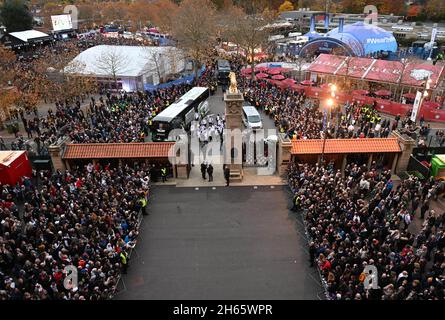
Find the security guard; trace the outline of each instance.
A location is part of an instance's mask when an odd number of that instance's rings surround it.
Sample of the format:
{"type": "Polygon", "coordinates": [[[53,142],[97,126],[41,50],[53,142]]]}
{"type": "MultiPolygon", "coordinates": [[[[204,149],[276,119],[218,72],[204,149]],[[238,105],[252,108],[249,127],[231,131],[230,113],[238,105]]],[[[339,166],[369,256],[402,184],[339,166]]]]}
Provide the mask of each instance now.
{"type": "Polygon", "coordinates": [[[147,200],[144,194],[142,194],[140,200],[139,198],[139,202],[141,206],[142,213],[143,215],[147,215],[148,213],[146,212],[147,200]]]}
{"type": "Polygon", "coordinates": [[[167,169],[164,165],[164,167],[162,167],[161,172],[162,182],[166,182],[167,180],[167,169]]]}
{"type": "Polygon", "coordinates": [[[126,251],[124,249],[120,254],[122,268],[122,272],[123,274],[127,274],[128,262],[128,255],[126,251]]]}
{"type": "Polygon", "coordinates": [[[301,199],[299,195],[300,194],[296,194],[293,199],[293,206],[292,211],[297,211],[299,209],[300,205],[301,199]]]}

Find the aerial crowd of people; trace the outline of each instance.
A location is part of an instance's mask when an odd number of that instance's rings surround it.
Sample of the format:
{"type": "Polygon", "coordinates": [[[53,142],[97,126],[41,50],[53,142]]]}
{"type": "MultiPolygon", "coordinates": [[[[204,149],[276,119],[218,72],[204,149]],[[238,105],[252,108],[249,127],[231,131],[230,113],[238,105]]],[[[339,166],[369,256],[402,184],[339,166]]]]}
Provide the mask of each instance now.
{"type": "MultiPolygon", "coordinates": [[[[371,167],[349,164],[343,173],[335,169],[333,163],[317,165],[294,163],[289,166],[288,180],[293,193],[294,210],[303,213],[309,239],[310,263],[320,269],[329,298],[337,300],[394,299],[445,299],[445,279],[445,215],[431,208],[431,202],[445,190],[444,184],[431,179],[422,181],[414,177],[398,182],[392,180],[391,172],[373,163],[371,167]],[[370,289],[365,287],[365,266],[376,266],[378,273],[372,276],[378,287],[370,289]]],[[[3,185],[0,191],[0,299],[41,300],[45,299],[88,300],[108,299],[113,296],[121,273],[127,271],[130,252],[137,242],[140,213],[144,213],[150,193],[152,167],[145,164],[111,166],[111,164],[91,164],[53,173],[43,171],[15,186],[3,185]],[[67,268],[74,266],[79,276],[77,283],[66,283],[67,268]]],[[[152,119],[191,88],[192,84],[181,84],[153,91],[109,94],[89,100],[89,105],[83,110],[79,97],[70,101],[60,101],[42,117],[35,108],[26,115],[22,109],[11,115],[21,121],[29,139],[34,139],[38,154],[44,154],[50,145],[62,138],[68,138],[75,143],[106,143],[145,142],[152,131],[152,119]]],[[[381,118],[375,107],[348,103],[334,108],[331,112],[323,111],[318,102],[307,98],[303,92],[279,88],[264,80],[253,81],[238,76],[240,89],[248,101],[273,119],[279,131],[294,139],[347,138],[385,138],[395,129],[410,133],[419,129],[422,137],[428,137],[430,128],[421,122],[419,127],[409,120],[409,115],[391,120],[381,118]]],[[[204,117],[197,115],[198,126],[192,130],[204,146],[214,137],[221,136],[226,121],[220,115],[204,117]]],[[[97,44],[133,44],[133,39],[105,40],[95,34],[73,43],[82,48],[97,44]]],[[[24,66],[17,64],[14,68],[24,68],[16,80],[21,87],[41,80],[32,65],[24,66]]],[[[195,83],[200,86],[207,86],[213,94],[217,88],[213,64],[195,83]]],[[[203,179],[213,180],[213,165],[204,162],[200,165],[203,179]]],[[[243,62],[234,60],[232,67],[238,74],[243,62]]],[[[16,132],[20,149],[26,147],[22,137],[16,132]]],[[[225,167],[224,174],[229,185],[229,171],[225,167]]],[[[445,140],[440,130],[437,139],[445,140]]]]}
{"type": "Polygon", "coordinates": [[[343,176],[340,170],[335,170],[332,164],[326,166],[295,163],[289,166],[289,184],[294,193],[294,210],[303,213],[309,240],[310,262],[312,266],[316,263],[321,273],[329,299],[338,300],[360,300],[371,299],[394,300],[444,300],[445,293],[445,214],[432,208],[430,202],[438,197],[444,190],[444,183],[435,182],[432,178],[422,182],[414,176],[399,182],[392,181],[390,170],[377,170],[374,163],[368,171],[368,166],[348,165],[343,176]],[[375,266],[377,271],[366,287],[365,279],[370,274],[365,272],[366,266],[375,266]]]}
{"type": "Polygon", "coordinates": [[[0,299],[27,300],[59,299],[66,300],[90,300],[109,299],[114,295],[121,272],[127,272],[129,253],[137,242],[140,213],[145,209],[150,191],[150,168],[144,164],[130,167],[126,165],[114,167],[91,164],[63,172],[41,172],[33,179],[25,179],[22,185],[12,186],[3,185],[0,191],[0,299]],[[66,277],[72,275],[67,267],[73,268],[77,273],[77,281],[65,281],[66,277]]]}

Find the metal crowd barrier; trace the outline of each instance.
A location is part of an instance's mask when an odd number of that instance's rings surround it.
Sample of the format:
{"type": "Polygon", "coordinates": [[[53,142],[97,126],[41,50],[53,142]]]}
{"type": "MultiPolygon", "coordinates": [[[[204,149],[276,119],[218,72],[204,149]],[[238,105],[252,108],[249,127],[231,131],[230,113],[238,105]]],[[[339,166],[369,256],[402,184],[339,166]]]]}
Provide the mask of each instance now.
{"type": "MultiPolygon", "coordinates": [[[[328,289],[328,284],[325,278],[322,273],[318,263],[320,261],[316,257],[315,262],[316,266],[315,267],[317,271],[320,278],[321,283],[323,287],[324,291],[325,298],[328,300],[331,300],[328,289]]],[[[308,230],[308,226],[306,220],[307,213],[307,209],[303,209],[301,210],[304,229],[308,246],[308,248],[312,239],[309,234],[308,230]]]]}
{"type": "MultiPolygon", "coordinates": [[[[118,294],[120,290],[118,290],[119,286],[119,285],[122,281],[122,285],[125,289],[125,284],[123,283],[122,274],[121,272],[120,272],[114,288],[113,292],[111,293],[109,298],[111,299],[117,295],[115,294],[118,294]]],[[[144,215],[143,213],[143,209],[141,208],[138,213],[138,221],[137,223],[136,230],[139,230],[143,220],[144,215]]],[[[128,260],[132,259],[131,258],[131,256],[134,250],[134,248],[131,248],[128,253],[128,260]]],[[[148,205],[148,203],[150,192],[148,193],[148,197],[146,197],[147,203],[148,205]]],[[[144,209],[147,210],[147,207],[144,209]]],[[[151,190],[151,186],[150,189],[148,190],[151,190]]]]}

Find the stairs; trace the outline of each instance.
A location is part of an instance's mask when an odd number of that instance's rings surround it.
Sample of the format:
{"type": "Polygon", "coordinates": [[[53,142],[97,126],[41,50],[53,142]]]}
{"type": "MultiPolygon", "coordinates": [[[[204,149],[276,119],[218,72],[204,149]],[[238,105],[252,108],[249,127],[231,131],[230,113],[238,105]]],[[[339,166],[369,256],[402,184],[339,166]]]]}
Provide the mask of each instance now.
{"type": "Polygon", "coordinates": [[[243,178],[243,174],[242,170],[238,170],[232,169],[230,171],[230,181],[237,181],[241,182],[243,178]]]}

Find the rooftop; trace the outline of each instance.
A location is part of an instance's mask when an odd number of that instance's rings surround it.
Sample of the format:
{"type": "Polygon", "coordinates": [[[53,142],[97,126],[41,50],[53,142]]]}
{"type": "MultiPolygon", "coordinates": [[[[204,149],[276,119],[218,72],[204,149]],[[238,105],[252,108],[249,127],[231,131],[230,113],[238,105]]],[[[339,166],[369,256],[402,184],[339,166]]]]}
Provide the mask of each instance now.
{"type": "MultiPolygon", "coordinates": [[[[360,139],[326,139],[324,154],[338,154],[361,153],[396,153],[401,152],[401,149],[396,138],[364,138],[360,139]]],[[[291,153],[294,155],[311,154],[321,154],[323,147],[323,139],[313,139],[309,140],[292,140],[292,149],[291,153]]]]}
{"type": "Polygon", "coordinates": [[[101,159],[124,158],[130,159],[133,158],[165,158],[169,157],[170,151],[175,143],[173,142],[149,142],[147,143],[102,143],[80,144],[67,144],[63,157],[63,159],[101,159]]]}

